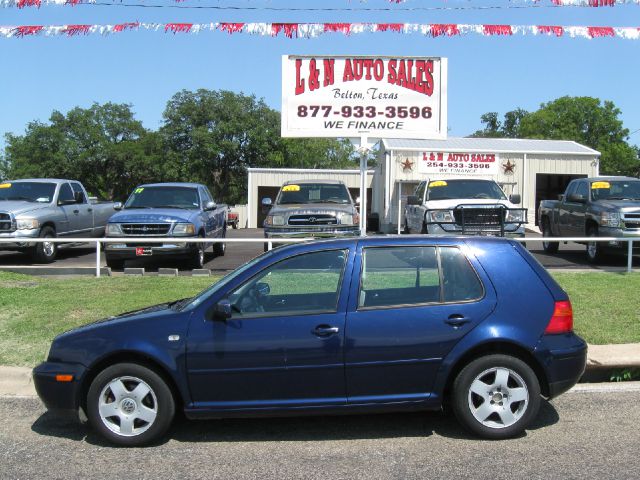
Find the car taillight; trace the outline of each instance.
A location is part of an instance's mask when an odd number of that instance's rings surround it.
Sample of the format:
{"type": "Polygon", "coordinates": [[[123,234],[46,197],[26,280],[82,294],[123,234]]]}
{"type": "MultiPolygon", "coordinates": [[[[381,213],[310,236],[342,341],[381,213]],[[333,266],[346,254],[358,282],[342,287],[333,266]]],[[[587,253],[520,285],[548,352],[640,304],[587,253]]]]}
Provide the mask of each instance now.
{"type": "Polygon", "coordinates": [[[568,301],[559,301],[555,302],[555,306],[553,314],[545,330],[545,334],[558,334],[571,332],[573,329],[573,315],[571,302],[567,300],[568,301]]]}

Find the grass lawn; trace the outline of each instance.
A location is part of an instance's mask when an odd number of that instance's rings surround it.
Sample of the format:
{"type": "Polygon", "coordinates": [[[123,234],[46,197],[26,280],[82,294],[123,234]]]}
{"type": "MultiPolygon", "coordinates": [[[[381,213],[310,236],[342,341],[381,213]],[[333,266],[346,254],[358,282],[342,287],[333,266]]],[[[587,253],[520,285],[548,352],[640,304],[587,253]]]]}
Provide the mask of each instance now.
{"type": "MultiPolygon", "coordinates": [[[[125,277],[103,278],[81,277],[61,279],[52,279],[0,272],[0,365],[33,366],[42,360],[53,337],[66,330],[97,319],[147,306],[193,295],[214,282],[216,278],[198,277],[143,277],[129,278],[125,277]]],[[[588,273],[558,273],[553,275],[571,297],[574,309],[575,330],[589,342],[595,344],[640,342],[640,302],[637,295],[640,290],[640,274],[588,273]]],[[[305,283],[297,278],[289,278],[290,282],[299,287],[305,283]]]]}

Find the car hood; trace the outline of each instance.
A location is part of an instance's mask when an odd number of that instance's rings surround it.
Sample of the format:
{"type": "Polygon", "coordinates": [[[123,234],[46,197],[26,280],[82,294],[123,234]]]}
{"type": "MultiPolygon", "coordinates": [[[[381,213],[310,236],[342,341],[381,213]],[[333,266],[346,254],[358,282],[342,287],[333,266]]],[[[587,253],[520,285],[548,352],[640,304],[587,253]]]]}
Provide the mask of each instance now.
{"type": "Polygon", "coordinates": [[[273,206],[269,212],[269,214],[287,214],[291,215],[294,214],[343,213],[351,214],[355,212],[355,207],[350,204],[317,203],[316,203],[307,203],[303,204],[289,204],[281,205],[277,204],[273,206]]]}
{"type": "Polygon", "coordinates": [[[157,209],[127,209],[114,214],[109,218],[109,223],[171,223],[189,221],[197,214],[198,210],[189,210],[170,208],[159,208],[157,209]]]}
{"type": "Polygon", "coordinates": [[[14,215],[18,215],[41,209],[47,208],[51,205],[47,203],[38,203],[23,201],[0,201],[0,211],[9,212],[13,213],[14,215]]]}
{"type": "Polygon", "coordinates": [[[483,199],[445,199],[441,200],[428,200],[425,205],[430,209],[445,209],[454,208],[460,205],[501,205],[510,208],[517,208],[507,200],[483,199]]]}
{"type": "Polygon", "coordinates": [[[620,210],[631,211],[640,210],[640,200],[600,200],[593,203],[603,208],[614,210],[620,210]]]}

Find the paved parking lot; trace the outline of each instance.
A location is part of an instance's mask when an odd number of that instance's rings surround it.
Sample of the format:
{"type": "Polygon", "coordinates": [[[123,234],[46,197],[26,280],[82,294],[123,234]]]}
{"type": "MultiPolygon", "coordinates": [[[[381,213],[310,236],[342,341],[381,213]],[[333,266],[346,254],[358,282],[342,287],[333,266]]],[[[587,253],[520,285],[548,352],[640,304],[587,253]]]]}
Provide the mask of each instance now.
{"type": "Polygon", "coordinates": [[[117,479],[129,478],[273,479],[428,479],[432,478],[553,479],[605,478],[610,479],[637,479],[640,468],[639,444],[640,391],[570,392],[551,402],[543,402],[540,415],[523,437],[503,441],[482,441],[471,436],[459,427],[454,418],[438,413],[416,413],[329,417],[248,419],[189,422],[180,419],[160,445],[146,448],[116,448],[105,443],[88,428],[47,413],[36,398],[0,398],[0,478],[94,478],[117,479]]]}
{"type": "MultiPolygon", "coordinates": [[[[76,273],[90,273],[89,269],[95,268],[95,247],[87,245],[82,245],[59,249],[59,259],[51,265],[34,265],[27,255],[14,252],[0,251],[0,269],[8,269],[30,273],[35,273],[30,267],[34,266],[41,270],[46,268],[47,273],[55,273],[57,268],[62,273],[73,273],[78,269],[76,273]]],[[[548,268],[563,269],[573,269],[580,268],[625,270],[627,263],[626,255],[609,257],[603,264],[596,266],[591,265],[587,262],[585,254],[585,246],[572,243],[566,245],[561,244],[559,252],[554,255],[547,254],[543,251],[541,242],[530,241],[527,246],[542,265],[548,268]]],[[[228,243],[226,255],[222,257],[214,257],[211,251],[207,252],[207,259],[205,267],[215,273],[229,271],[243,264],[263,252],[263,243],[228,243]]],[[[160,267],[178,268],[182,272],[188,272],[185,262],[165,260],[161,263],[152,259],[127,261],[126,267],[145,267],[147,271],[153,271],[160,267]]],[[[229,229],[228,238],[262,238],[262,229],[229,229]]],[[[640,257],[636,256],[633,262],[634,268],[640,268],[640,257]]],[[[527,233],[533,237],[540,237],[535,233],[527,233]]],[[[103,257],[101,265],[105,265],[103,257]]]]}

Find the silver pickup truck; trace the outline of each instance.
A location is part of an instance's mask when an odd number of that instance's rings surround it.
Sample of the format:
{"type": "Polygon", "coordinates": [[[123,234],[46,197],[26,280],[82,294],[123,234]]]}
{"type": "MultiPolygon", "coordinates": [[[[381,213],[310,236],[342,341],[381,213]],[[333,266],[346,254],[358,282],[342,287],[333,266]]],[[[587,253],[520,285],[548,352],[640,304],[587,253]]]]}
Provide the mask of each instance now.
{"type": "Polygon", "coordinates": [[[0,182],[0,238],[16,240],[14,242],[0,243],[0,250],[11,250],[29,253],[36,263],[52,263],[56,257],[59,243],[48,242],[36,243],[28,241],[33,238],[78,237],[103,237],[106,224],[111,215],[115,213],[114,204],[109,202],[101,203],[91,201],[81,183],[73,180],[55,179],[24,179],[22,180],[0,182]]]}
{"type": "Polygon", "coordinates": [[[302,180],[285,183],[281,188],[275,200],[268,198],[261,199],[262,208],[264,213],[268,213],[264,222],[264,236],[268,239],[307,237],[333,237],[356,236],[360,235],[359,222],[359,215],[355,204],[347,188],[343,182],[326,180],[302,180]]]}

